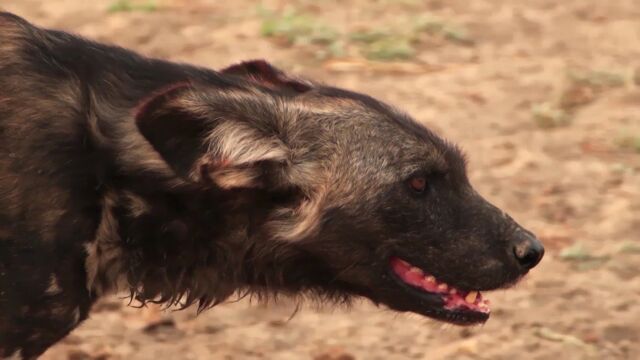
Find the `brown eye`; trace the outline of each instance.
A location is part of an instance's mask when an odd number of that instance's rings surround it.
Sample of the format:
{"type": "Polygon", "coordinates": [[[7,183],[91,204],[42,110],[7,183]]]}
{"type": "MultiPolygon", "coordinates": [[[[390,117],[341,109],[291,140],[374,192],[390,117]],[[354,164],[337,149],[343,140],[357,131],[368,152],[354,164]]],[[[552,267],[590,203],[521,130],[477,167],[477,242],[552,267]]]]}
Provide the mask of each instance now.
{"type": "Polygon", "coordinates": [[[425,191],[427,183],[426,178],[423,176],[415,176],[410,179],[408,183],[412,190],[416,192],[417,193],[422,193],[425,191]]]}

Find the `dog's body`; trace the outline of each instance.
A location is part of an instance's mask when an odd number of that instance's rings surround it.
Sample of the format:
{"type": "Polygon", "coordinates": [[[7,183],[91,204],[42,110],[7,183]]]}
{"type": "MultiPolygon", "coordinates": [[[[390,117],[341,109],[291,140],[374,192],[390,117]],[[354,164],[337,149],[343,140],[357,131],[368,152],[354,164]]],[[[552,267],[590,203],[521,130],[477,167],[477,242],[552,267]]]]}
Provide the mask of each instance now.
{"type": "Polygon", "coordinates": [[[366,96],[290,78],[262,61],[239,64],[219,72],[142,57],[126,50],[91,42],[62,32],[40,29],[13,15],[0,13],[0,357],[34,359],[87,318],[92,302],[108,291],[127,290],[137,300],[206,307],[219,303],[237,291],[267,295],[277,292],[314,295],[321,299],[344,300],[355,294],[402,311],[412,311],[455,323],[486,321],[488,311],[474,304],[478,290],[492,289],[515,281],[542,258],[541,246],[529,233],[474,192],[466,179],[464,163],[457,149],[397,111],[366,96]],[[409,274],[424,273],[404,261],[408,260],[474,297],[467,306],[458,304],[459,296],[424,286],[409,274]],[[423,295],[411,287],[422,287],[423,295]]]}

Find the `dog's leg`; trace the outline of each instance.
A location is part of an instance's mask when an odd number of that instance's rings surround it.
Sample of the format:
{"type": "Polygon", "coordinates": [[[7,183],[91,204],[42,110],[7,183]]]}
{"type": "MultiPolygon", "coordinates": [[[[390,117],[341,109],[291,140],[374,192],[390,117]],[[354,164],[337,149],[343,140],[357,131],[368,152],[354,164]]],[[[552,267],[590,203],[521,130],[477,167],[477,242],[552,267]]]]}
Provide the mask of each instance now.
{"type": "Polygon", "coordinates": [[[73,300],[73,296],[68,298],[63,293],[52,274],[50,286],[41,297],[29,299],[11,299],[12,306],[10,310],[3,306],[2,322],[0,326],[0,359],[35,359],[49,347],[63,338],[80,323],[80,321],[86,318],[89,310],[88,306],[73,300]]]}
{"type": "Polygon", "coordinates": [[[0,359],[35,359],[55,343],[65,336],[87,317],[91,304],[91,299],[86,287],[84,268],[80,265],[84,262],[71,254],[57,258],[54,253],[44,250],[31,248],[27,251],[22,251],[27,247],[11,246],[0,247],[5,252],[0,255],[0,359]]]}

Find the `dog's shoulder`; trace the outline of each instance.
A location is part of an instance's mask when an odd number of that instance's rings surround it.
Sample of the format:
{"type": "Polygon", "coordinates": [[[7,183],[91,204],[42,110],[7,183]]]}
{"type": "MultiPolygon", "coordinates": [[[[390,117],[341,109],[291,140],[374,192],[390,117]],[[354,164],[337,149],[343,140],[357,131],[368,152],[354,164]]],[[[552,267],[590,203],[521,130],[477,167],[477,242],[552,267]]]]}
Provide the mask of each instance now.
{"type": "Polygon", "coordinates": [[[29,22],[22,18],[14,14],[7,12],[0,12],[0,36],[9,36],[13,34],[17,31],[24,30],[33,27],[29,22]]]}
{"type": "Polygon", "coordinates": [[[5,12],[0,12],[0,67],[15,58],[15,54],[19,52],[28,41],[33,37],[35,28],[25,20],[13,14],[5,12]]]}

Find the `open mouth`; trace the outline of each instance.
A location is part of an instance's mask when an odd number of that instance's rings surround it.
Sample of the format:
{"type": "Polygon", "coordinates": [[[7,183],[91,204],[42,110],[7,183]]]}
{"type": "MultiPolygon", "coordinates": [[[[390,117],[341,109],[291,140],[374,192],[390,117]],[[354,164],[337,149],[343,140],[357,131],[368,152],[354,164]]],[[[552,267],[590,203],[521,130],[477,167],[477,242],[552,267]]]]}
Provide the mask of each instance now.
{"type": "Polygon", "coordinates": [[[442,308],[437,311],[436,317],[449,322],[460,324],[469,324],[486,322],[490,314],[489,301],[484,299],[479,291],[467,291],[458,289],[451,285],[440,281],[432,275],[427,273],[423,270],[403,260],[393,256],[390,260],[391,271],[396,275],[396,280],[410,286],[406,287],[413,292],[423,295],[438,296],[443,302],[442,308]]]}

